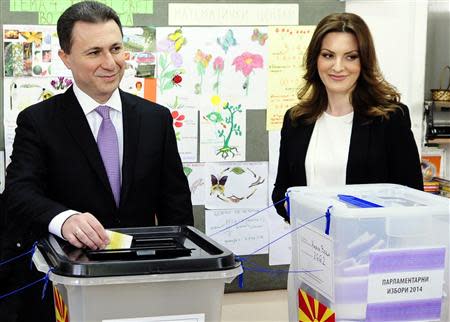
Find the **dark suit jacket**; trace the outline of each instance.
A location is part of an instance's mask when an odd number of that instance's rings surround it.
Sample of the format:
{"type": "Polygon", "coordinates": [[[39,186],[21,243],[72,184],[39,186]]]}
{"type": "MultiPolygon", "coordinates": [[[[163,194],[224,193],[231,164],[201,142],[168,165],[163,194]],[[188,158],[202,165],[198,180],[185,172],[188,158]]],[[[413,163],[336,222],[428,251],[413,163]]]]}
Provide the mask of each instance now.
{"type": "MultiPolygon", "coordinates": [[[[392,183],[404,185],[418,189],[423,190],[423,183],[419,157],[417,147],[411,129],[411,123],[408,108],[402,104],[401,108],[391,114],[389,120],[379,118],[369,119],[355,112],[352,128],[346,175],[346,184],[392,183]]],[[[315,124],[304,125],[300,119],[295,127],[291,122],[288,111],[285,115],[281,134],[280,151],[277,177],[272,195],[272,199],[274,203],[283,199],[289,187],[306,185],[305,158],[315,124]]],[[[287,220],[287,214],[282,202],[275,206],[278,213],[287,220]]]]}
{"type": "MultiPolygon", "coordinates": [[[[7,208],[6,225],[8,230],[3,239],[3,259],[23,253],[31,248],[32,243],[48,234],[48,225],[52,218],[63,211],[70,209],[82,212],[90,212],[107,228],[155,225],[155,214],[159,225],[193,225],[193,216],[189,189],[177,148],[171,115],[168,109],[135,96],[121,91],[124,143],[120,206],[116,207],[105,169],[94,137],[84,114],[71,88],[63,93],[28,108],[19,114],[11,164],[7,168],[5,195],[7,208]]],[[[51,287],[47,288],[46,301],[40,302],[42,285],[37,285],[0,302],[0,321],[54,321],[51,287]]],[[[2,294],[30,283],[43,276],[34,269],[29,271],[29,257],[24,258],[0,269],[2,294]]]]}
{"type": "Polygon", "coordinates": [[[94,137],[84,114],[71,87],[64,94],[58,95],[28,108],[19,114],[18,119],[11,164],[7,167],[6,186],[7,224],[9,228],[14,227],[6,248],[14,248],[21,244],[20,251],[26,250],[32,242],[48,233],[48,225],[52,218],[63,211],[70,209],[82,212],[90,212],[107,228],[117,227],[150,226],[155,225],[155,213],[159,225],[193,225],[193,218],[189,187],[182,168],[172,124],[172,118],[168,109],[133,95],[120,91],[123,109],[123,124],[124,142],[121,195],[119,208],[116,207],[105,169],[94,137]]]}

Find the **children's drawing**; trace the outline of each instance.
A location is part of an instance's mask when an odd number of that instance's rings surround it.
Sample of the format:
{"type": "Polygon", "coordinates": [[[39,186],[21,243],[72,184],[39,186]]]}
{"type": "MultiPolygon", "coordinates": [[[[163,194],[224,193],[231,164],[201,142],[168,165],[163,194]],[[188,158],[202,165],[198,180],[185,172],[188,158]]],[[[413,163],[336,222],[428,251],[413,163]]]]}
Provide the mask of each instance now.
{"type": "Polygon", "coordinates": [[[9,77],[32,76],[44,77],[54,75],[63,75],[67,76],[71,75],[70,71],[64,66],[58,55],[59,44],[56,33],[56,26],[11,25],[4,25],[3,29],[4,64],[5,76],[9,77]]]}
{"type": "Polygon", "coordinates": [[[145,91],[144,84],[146,80],[145,78],[138,78],[133,76],[133,74],[129,74],[131,75],[124,75],[119,85],[120,89],[131,94],[136,95],[141,97],[145,97],[145,91]]]}
{"type": "Polygon", "coordinates": [[[198,110],[191,108],[187,108],[179,107],[171,110],[171,115],[173,119],[173,126],[178,147],[178,151],[183,162],[193,162],[197,161],[197,152],[198,130],[198,110]]]}
{"type": "Polygon", "coordinates": [[[223,100],[219,96],[215,95],[211,97],[209,103],[205,98],[200,102],[200,106],[208,106],[208,108],[204,108],[200,110],[200,133],[203,133],[200,137],[200,161],[205,162],[244,161],[245,157],[246,118],[245,110],[241,104],[233,104],[223,100]]]}
{"type": "Polygon", "coordinates": [[[238,151],[237,146],[231,144],[231,139],[235,136],[242,136],[241,125],[236,121],[235,116],[236,113],[242,113],[241,105],[230,105],[227,101],[220,112],[216,111],[208,113],[204,118],[216,126],[216,134],[218,138],[222,139],[223,143],[221,147],[217,150],[216,155],[220,155],[225,161],[230,156],[234,157],[238,151]]]}
{"type": "Polygon", "coordinates": [[[246,95],[248,95],[250,75],[255,68],[263,68],[263,57],[258,54],[253,54],[249,52],[245,52],[234,59],[232,65],[236,66],[235,67],[235,71],[241,71],[245,78],[245,80],[242,87],[245,91],[246,95]]]}
{"type": "Polygon", "coordinates": [[[204,163],[183,163],[183,169],[185,174],[188,179],[189,187],[190,188],[192,204],[195,205],[204,205],[205,201],[205,193],[206,187],[204,179],[205,168],[204,163]]]}
{"type": "Polygon", "coordinates": [[[233,31],[230,29],[228,29],[226,33],[223,37],[217,37],[217,42],[226,54],[231,46],[236,46],[237,44],[237,42],[235,38],[234,37],[233,31]]]}
{"type": "Polygon", "coordinates": [[[61,76],[54,79],[50,82],[50,83],[54,89],[59,90],[64,90],[71,86],[73,83],[71,79],[63,76],[61,76]]]}
{"type": "Polygon", "coordinates": [[[207,54],[202,51],[198,49],[195,55],[194,61],[196,62],[197,71],[199,78],[200,76],[200,80],[199,82],[195,84],[194,91],[197,95],[202,93],[203,78],[212,56],[211,54],[207,54]]]}
{"type": "Polygon", "coordinates": [[[239,255],[258,254],[268,254],[268,247],[263,247],[269,243],[268,235],[267,214],[263,213],[253,216],[259,210],[255,209],[235,209],[231,210],[205,210],[205,228],[206,234],[219,243],[239,255]],[[259,248],[260,250],[256,252],[259,248]]]}
{"type": "Polygon", "coordinates": [[[155,78],[155,68],[156,58],[154,54],[156,50],[156,29],[153,27],[149,27],[127,27],[123,28],[123,42],[126,65],[127,70],[125,74],[131,76],[138,77],[155,78]]]}
{"type": "Polygon", "coordinates": [[[225,168],[220,175],[219,179],[213,174],[211,174],[211,195],[215,194],[217,198],[221,199],[222,201],[229,202],[238,203],[243,200],[251,197],[257,190],[259,185],[263,184],[266,181],[262,177],[258,175],[248,167],[244,169],[244,168],[238,166],[231,168],[225,168]],[[253,177],[253,182],[249,183],[248,187],[248,191],[241,196],[237,196],[233,194],[226,196],[225,193],[225,186],[228,176],[223,174],[229,172],[233,173],[236,175],[241,175],[245,174],[253,177]]]}
{"type": "Polygon", "coordinates": [[[183,58],[179,51],[180,51],[183,46],[186,42],[181,29],[178,29],[171,33],[164,39],[158,42],[158,49],[159,53],[158,60],[158,76],[159,82],[158,86],[161,94],[168,90],[172,89],[175,86],[181,86],[182,79],[181,75],[186,71],[182,68],[183,62],[183,58]]]}
{"type": "Polygon", "coordinates": [[[183,122],[185,119],[185,115],[182,114],[178,111],[175,110],[171,112],[171,113],[173,120],[173,125],[175,128],[175,130],[176,140],[179,141],[181,140],[181,133],[178,129],[182,127],[183,126],[183,122]]]}
{"type": "Polygon", "coordinates": [[[206,208],[211,209],[244,208],[258,207],[261,208],[267,206],[267,186],[268,162],[244,162],[238,163],[234,162],[232,163],[221,163],[207,164],[207,172],[209,175],[209,196],[207,197],[206,208]]]}
{"type": "Polygon", "coordinates": [[[255,28],[251,37],[252,42],[253,41],[257,41],[261,46],[264,46],[267,39],[268,39],[268,35],[267,33],[263,33],[257,28],[255,28]]]}
{"type": "Polygon", "coordinates": [[[216,81],[213,85],[213,90],[214,90],[216,95],[219,95],[219,89],[220,81],[220,77],[224,69],[224,61],[222,57],[221,56],[217,56],[219,57],[216,57],[213,63],[213,69],[216,76],[216,81]]]}
{"type": "MultiPolygon", "coordinates": [[[[162,27],[157,29],[157,41],[160,51],[157,55],[158,59],[162,58],[162,62],[157,61],[158,75],[163,75],[161,69],[171,58],[167,51],[177,52],[180,56],[180,64],[179,68],[182,72],[168,74],[158,80],[159,85],[157,102],[165,106],[173,103],[174,97],[178,95],[178,101],[183,105],[197,108],[201,110],[208,108],[208,105],[200,105],[215,95],[227,99],[230,103],[237,102],[247,109],[265,109],[267,100],[266,95],[260,95],[266,92],[267,82],[266,54],[268,46],[261,43],[267,44],[264,34],[268,33],[266,27],[258,27],[260,35],[259,40],[252,41],[255,27],[185,27],[181,29],[176,27],[162,27]],[[169,49],[161,44],[168,42],[167,35],[173,35],[172,39],[177,39],[180,45],[173,44],[173,48],[169,49]],[[239,57],[246,52],[251,53],[252,57],[244,57],[244,63],[240,63],[239,57]],[[248,68],[245,64],[250,66],[248,73],[243,76],[242,69],[247,73],[248,68]],[[171,90],[163,90],[166,85],[171,90]],[[178,52],[176,50],[177,46],[181,46],[178,52]],[[231,64],[236,59],[235,65],[231,64]],[[238,68],[236,73],[236,63],[238,68]]],[[[168,67],[166,71],[172,70],[168,67]]]]}

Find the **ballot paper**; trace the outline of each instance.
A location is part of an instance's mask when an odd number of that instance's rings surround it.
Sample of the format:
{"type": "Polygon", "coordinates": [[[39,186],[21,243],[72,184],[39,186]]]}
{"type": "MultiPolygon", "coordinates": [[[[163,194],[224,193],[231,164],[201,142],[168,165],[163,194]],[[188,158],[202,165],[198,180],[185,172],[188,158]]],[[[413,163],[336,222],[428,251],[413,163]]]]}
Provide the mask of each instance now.
{"type": "Polygon", "coordinates": [[[117,232],[116,231],[106,230],[106,232],[110,240],[110,243],[104,248],[108,250],[117,249],[130,248],[133,238],[133,236],[117,232]]]}

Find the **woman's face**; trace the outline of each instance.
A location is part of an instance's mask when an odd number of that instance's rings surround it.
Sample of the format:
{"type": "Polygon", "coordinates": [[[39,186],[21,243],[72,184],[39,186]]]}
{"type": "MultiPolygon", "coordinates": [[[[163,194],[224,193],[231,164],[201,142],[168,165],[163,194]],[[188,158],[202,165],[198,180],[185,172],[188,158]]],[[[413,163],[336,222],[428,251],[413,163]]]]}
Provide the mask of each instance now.
{"type": "Polygon", "coordinates": [[[342,32],[330,32],[323,39],[320,53],[317,62],[318,73],[326,89],[328,94],[343,94],[350,95],[355,86],[361,70],[358,44],[356,38],[352,33],[342,32]]]}

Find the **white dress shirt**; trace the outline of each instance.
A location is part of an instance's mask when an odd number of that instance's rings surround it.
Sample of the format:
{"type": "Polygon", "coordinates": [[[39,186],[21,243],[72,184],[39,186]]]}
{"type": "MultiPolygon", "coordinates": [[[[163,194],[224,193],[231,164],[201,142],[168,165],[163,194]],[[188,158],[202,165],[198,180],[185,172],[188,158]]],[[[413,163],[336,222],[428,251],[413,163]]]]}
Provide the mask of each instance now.
{"type": "MultiPolygon", "coordinates": [[[[109,100],[105,104],[100,104],[81,90],[74,81],[72,86],[75,95],[86,117],[93,135],[96,141],[98,133],[102,121],[102,117],[94,110],[100,105],[106,105],[110,107],[110,117],[116,131],[117,135],[119,148],[120,168],[122,168],[123,158],[123,129],[122,106],[119,90],[115,90],[109,100]]],[[[54,234],[62,238],[61,229],[63,224],[67,219],[68,217],[80,212],[75,210],[66,210],[53,218],[49,224],[48,228],[50,233],[54,234]]],[[[121,181],[122,179],[122,171],[121,173],[121,181]]]]}
{"type": "Polygon", "coordinates": [[[305,161],[305,165],[307,186],[325,186],[346,185],[346,173],[352,126],[354,113],[352,112],[342,116],[333,116],[325,112],[317,119],[315,124],[308,148],[305,161]]]}

